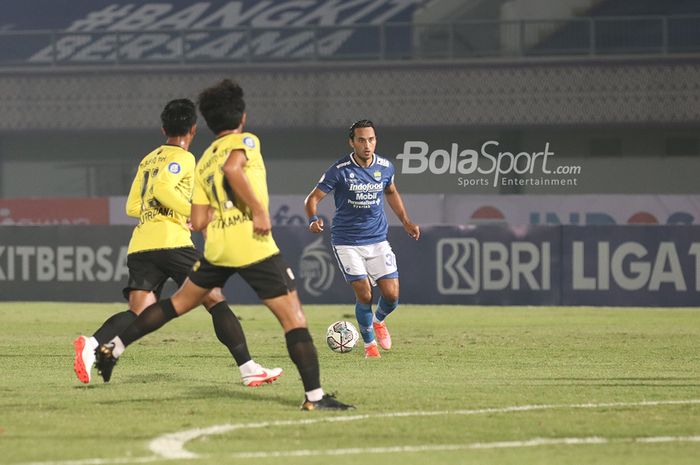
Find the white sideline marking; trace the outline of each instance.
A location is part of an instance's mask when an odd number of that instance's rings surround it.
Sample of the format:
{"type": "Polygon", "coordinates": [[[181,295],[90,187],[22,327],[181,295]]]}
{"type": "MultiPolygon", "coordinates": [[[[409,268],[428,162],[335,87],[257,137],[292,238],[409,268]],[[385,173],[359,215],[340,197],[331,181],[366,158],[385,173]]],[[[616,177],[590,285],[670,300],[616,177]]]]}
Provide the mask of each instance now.
{"type": "MultiPolygon", "coordinates": [[[[192,459],[204,458],[184,449],[184,445],[191,440],[215,434],[221,434],[238,429],[253,429],[274,426],[290,426],[312,424],[324,422],[338,422],[353,421],[377,418],[392,418],[447,415],[467,415],[507,413],[538,410],[567,409],[618,408],[644,406],[700,404],[700,399],[683,400],[572,404],[532,405],[449,411],[397,412],[392,413],[352,415],[295,420],[215,425],[207,428],[199,428],[163,435],[150,442],[149,447],[154,454],[150,456],[103,459],[98,458],[77,460],[20,463],[15,465],[107,465],[136,464],[167,460],[192,459]]],[[[466,444],[424,445],[316,450],[302,450],[232,453],[231,458],[266,458],[300,456],[333,456],[375,453],[400,453],[461,450],[516,448],[555,445],[587,445],[621,443],[639,443],[700,442],[699,436],[666,436],[610,439],[599,437],[537,438],[521,441],[502,441],[486,443],[481,442],[466,444]]]]}
{"type": "Polygon", "coordinates": [[[471,415],[495,413],[507,413],[540,410],[563,409],[617,408],[624,407],[668,405],[693,404],[700,404],[700,398],[690,400],[648,401],[636,402],[600,403],[549,405],[531,405],[451,411],[433,411],[399,412],[379,414],[371,414],[316,418],[312,419],[263,422],[253,423],[225,424],[204,428],[199,428],[163,435],[150,442],[149,449],[155,454],[164,458],[173,459],[187,459],[198,458],[197,454],[184,449],[185,444],[191,440],[214,434],[221,434],[238,429],[253,429],[274,426],[287,426],[311,424],[325,422],[337,422],[352,421],[377,418],[407,417],[449,415],[471,415]]]}

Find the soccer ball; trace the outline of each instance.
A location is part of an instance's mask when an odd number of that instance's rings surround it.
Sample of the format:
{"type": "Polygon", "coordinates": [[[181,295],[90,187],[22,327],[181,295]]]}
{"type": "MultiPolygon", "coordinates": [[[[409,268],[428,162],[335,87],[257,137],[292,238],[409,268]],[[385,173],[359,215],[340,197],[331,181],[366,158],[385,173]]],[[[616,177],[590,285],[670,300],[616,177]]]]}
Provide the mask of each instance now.
{"type": "Polygon", "coordinates": [[[339,353],[346,353],[351,351],[354,347],[359,339],[359,334],[355,327],[349,322],[340,320],[335,322],[328,327],[326,335],[326,340],[329,347],[332,350],[339,353]]]}

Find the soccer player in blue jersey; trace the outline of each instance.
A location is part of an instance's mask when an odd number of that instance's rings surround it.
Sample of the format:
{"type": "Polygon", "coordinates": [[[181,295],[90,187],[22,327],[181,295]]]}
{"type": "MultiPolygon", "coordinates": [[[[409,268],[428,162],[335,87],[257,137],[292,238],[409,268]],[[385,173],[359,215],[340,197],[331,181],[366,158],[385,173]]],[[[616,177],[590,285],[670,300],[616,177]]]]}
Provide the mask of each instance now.
{"type": "Polygon", "coordinates": [[[364,342],[366,358],[380,357],[377,341],[385,351],[391,349],[391,338],[385,323],[386,317],[397,308],[399,296],[398,271],[394,254],[387,240],[388,222],[383,208],[385,199],[409,235],[416,240],[420,237],[420,228],[410,220],[394,181],[394,167],[390,161],[374,153],[377,141],[373,122],[361,119],[352,125],[349,132],[349,144],[354,152],[336,161],[327,169],[305,201],[305,208],[309,221],[309,231],[320,234],[324,229],[323,221],[317,217],[317,204],[333,190],[336,210],[331,226],[331,242],[341,270],[347,282],[351,284],[356,296],[355,313],[364,342]],[[381,293],[375,314],[372,310],[372,286],[378,286],[381,293]]]}

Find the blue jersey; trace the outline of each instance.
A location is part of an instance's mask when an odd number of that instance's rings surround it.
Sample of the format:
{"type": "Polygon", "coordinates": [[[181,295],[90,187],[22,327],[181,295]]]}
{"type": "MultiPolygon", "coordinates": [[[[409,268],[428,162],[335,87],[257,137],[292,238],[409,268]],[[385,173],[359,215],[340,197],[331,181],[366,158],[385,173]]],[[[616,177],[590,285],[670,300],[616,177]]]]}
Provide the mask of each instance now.
{"type": "Polygon", "coordinates": [[[333,190],[336,210],[331,227],[331,240],[333,245],[363,245],[377,243],[386,240],[388,227],[387,219],[384,210],[383,192],[385,188],[394,182],[394,167],[390,161],[374,154],[372,163],[366,168],[362,167],[356,163],[352,156],[348,155],[335,162],[324,174],[319,181],[317,187],[326,194],[333,190]]]}

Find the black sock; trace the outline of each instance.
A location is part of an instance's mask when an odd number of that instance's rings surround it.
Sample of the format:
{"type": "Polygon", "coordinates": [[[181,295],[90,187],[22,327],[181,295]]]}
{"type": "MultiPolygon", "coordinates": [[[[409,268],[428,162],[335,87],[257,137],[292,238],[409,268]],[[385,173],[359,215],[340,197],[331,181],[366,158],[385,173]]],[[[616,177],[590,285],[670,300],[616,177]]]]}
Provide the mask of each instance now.
{"type": "Polygon", "coordinates": [[[178,316],[174,308],[170,299],[166,299],[153,304],[145,309],[136,319],[132,324],[119,334],[119,336],[125,347],[129,345],[144,336],[156,330],[172,319],[178,316]]]}
{"type": "Polygon", "coordinates": [[[127,310],[113,315],[105,321],[102,325],[92,336],[101,344],[108,342],[129,326],[138,316],[131,311],[127,310]]]}
{"type": "Polygon", "coordinates": [[[297,367],[302,379],[305,391],[307,392],[321,387],[320,380],[320,371],[317,352],[307,328],[295,328],[285,334],[286,343],[290,357],[297,367]]]}
{"type": "Polygon", "coordinates": [[[222,344],[226,346],[234,358],[238,366],[239,366],[251,360],[243,330],[239,321],[228,305],[226,301],[221,301],[208,310],[212,317],[214,327],[217,337],[222,344]]]}

